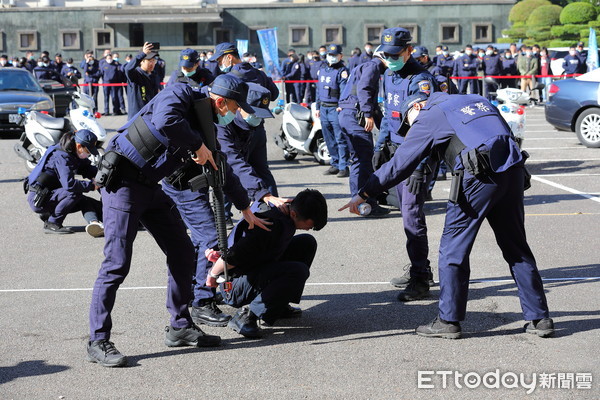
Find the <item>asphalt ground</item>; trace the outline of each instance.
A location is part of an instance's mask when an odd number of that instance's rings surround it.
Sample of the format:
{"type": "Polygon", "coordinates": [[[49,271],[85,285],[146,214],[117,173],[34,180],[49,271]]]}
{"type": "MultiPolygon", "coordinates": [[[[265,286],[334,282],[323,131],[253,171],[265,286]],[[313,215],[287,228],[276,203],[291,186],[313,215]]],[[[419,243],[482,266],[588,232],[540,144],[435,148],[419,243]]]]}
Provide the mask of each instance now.
{"type": "MultiPolygon", "coordinates": [[[[372,220],[336,210],[348,201],[348,180],[322,175],[324,168],[307,155],[290,162],[284,161],[280,150],[269,140],[270,163],[282,196],[293,196],[305,187],[320,189],[329,201],[329,224],[314,235],[320,244],[301,304],[303,316],[264,330],[263,340],[247,340],[227,328],[202,327],[206,332],[223,336],[223,346],[215,349],[166,348],[163,328],[170,321],[165,307],[166,259],[147,231],[138,232],[130,274],[119,291],[113,317],[112,339],[119,350],[129,357],[129,368],[109,369],[85,361],[91,291],[102,258],[103,239],[93,239],[83,231],[84,221],[79,213],[70,215],[64,225],[76,227],[78,233],[66,236],[44,235],[41,222],[29,209],[19,181],[26,175],[23,161],[12,152],[16,137],[0,139],[0,399],[194,399],[217,398],[256,399],[526,399],[600,399],[600,368],[597,351],[600,344],[599,289],[600,151],[580,146],[574,133],[557,131],[545,122],[542,108],[527,109],[527,131],[524,146],[531,155],[528,166],[533,175],[532,188],[525,193],[526,225],[529,241],[539,264],[556,329],[555,338],[543,339],[525,333],[516,288],[488,225],[484,224],[472,252],[470,298],[463,340],[430,339],[416,336],[413,329],[436,316],[439,287],[432,288],[430,299],[402,304],[395,299],[398,291],[387,283],[408,263],[400,213],[394,210],[388,219],[372,220]],[[516,377],[533,386],[531,394],[516,377]],[[581,388],[592,376],[591,389],[581,388]],[[479,381],[488,372],[487,386],[479,381]],[[459,374],[469,374],[467,382],[459,374]]],[[[440,181],[434,186],[433,200],[426,205],[431,260],[437,280],[437,253],[450,181],[440,181]]],[[[125,117],[106,117],[100,120],[110,130],[124,124],[125,117]]],[[[267,123],[268,134],[279,130],[281,116],[267,123]]]]}

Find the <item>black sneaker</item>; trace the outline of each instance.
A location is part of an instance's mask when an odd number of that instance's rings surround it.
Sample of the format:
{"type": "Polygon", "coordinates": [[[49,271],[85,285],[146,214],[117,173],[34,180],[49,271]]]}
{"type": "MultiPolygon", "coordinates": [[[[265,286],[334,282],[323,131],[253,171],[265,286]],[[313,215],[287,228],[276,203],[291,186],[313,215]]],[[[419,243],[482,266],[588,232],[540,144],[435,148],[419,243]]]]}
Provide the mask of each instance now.
{"type": "Polygon", "coordinates": [[[419,326],[416,330],[417,335],[421,336],[430,337],[439,337],[449,339],[457,339],[461,338],[461,328],[459,322],[451,323],[441,320],[438,315],[432,322],[426,325],[419,326]]]}
{"type": "Polygon", "coordinates": [[[199,307],[193,306],[191,312],[191,316],[194,322],[198,324],[204,324],[210,326],[221,327],[225,327],[231,318],[231,316],[224,313],[218,307],[214,298],[205,300],[199,307]]]}
{"type": "Polygon", "coordinates": [[[261,338],[261,331],[257,325],[258,317],[251,311],[246,307],[244,307],[239,310],[229,322],[228,327],[232,329],[236,332],[247,338],[261,338]]]}
{"type": "Polygon", "coordinates": [[[553,335],[555,331],[553,321],[551,318],[543,318],[543,319],[531,321],[525,325],[525,331],[531,334],[535,334],[543,338],[549,337],[553,335]]]}
{"type": "Polygon", "coordinates": [[[205,334],[200,328],[193,323],[189,328],[175,328],[171,326],[165,326],[165,344],[169,347],[191,346],[200,347],[213,347],[221,345],[221,338],[218,336],[205,334]]]}
{"type": "Polygon", "coordinates": [[[87,345],[87,360],[90,362],[97,363],[105,367],[122,367],[127,366],[127,357],[120,353],[116,348],[113,343],[106,339],[95,341],[89,341],[87,345]]]}
{"type": "Polygon", "coordinates": [[[45,212],[43,213],[39,213],[38,215],[41,220],[45,223],[47,222],[51,215],[50,213],[45,213],[45,212]]]}
{"type": "MultiPolygon", "coordinates": [[[[400,288],[405,288],[408,284],[410,280],[410,270],[411,264],[409,263],[403,267],[404,273],[401,277],[393,278],[390,282],[391,285],[400,288]]],[[[428,274],[428,283],[430,287],[434,286],[435,284],[431,267],[430,265],[427,266],[428,274]]]]}
{"type": "Polygon", "coordinates": [[[429,296],[429,283],[425,280],[411,280],[403,291],[398,294],[398,300],[405,302],[417,300],[424,298],[429,296]]]}
{"type": "Polygon", "coordinates": [[[349,177],[349,170],[350,169],[346,168],[342,170],[339,170],[337,174],[335,175],[339,178],[344,178],[349,177]]]}
{"type": "Polygon", "coordinates": [[[331,166],[322,174],[325,175],[337,175],[340,171],[339,169],[333,166],[331,166]]]}
{"type": "Polygon", "coordinates": [[[385,217],[390,213],[390,209],[388,208],[382,207],[376,204],[377,205],[372,206],[371,212],[363,217],[367,218],[380,218],[385,217]]]}
{"type": "Polygon", "coordinates": [[[49,222],[45,222],[44,225],[44,229],[45,233],[50,234],[70,234],[74,233],[71,229],[54,223],[49,222]]]}

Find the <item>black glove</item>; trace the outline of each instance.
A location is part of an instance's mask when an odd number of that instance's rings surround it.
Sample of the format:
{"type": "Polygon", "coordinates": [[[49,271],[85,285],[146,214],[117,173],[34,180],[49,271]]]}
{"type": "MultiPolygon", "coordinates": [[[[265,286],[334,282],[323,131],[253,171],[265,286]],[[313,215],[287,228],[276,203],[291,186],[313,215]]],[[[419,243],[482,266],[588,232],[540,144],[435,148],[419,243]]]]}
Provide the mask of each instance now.
{"type": "Polygon", "coordinates": [[[418,195],[422,190],[425,182],[425,178],[424,171],[420,170],[415,170],[411,176],[410,176],[406,182],[409,192],[414,195],[418,195]]]}
{"type": "Polygon", "coordinates": [[[381,150],[379,151],[375,151],[373,156],[372,159],[373,170],[378,170],[385,161],[384,159],[384,155],[381,150]]]}

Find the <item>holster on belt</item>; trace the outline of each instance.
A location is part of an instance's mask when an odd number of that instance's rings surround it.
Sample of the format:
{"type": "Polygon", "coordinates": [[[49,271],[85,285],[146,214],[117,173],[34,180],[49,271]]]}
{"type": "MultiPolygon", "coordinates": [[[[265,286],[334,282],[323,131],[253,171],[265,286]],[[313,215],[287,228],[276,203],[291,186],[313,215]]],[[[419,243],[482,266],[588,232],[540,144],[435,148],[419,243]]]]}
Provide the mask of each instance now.
{"type": "Polygon", "coordinates": [[[50,198],[52,191],[60,187],[60,183],[57,178],[53,175],[45,172],[41,172],[35,181],[33,185],[29,187],[29,190],[33,191],[35,194],[33,201],[34,206],[38,207],[42,207],[46,202],[50,198]]]}

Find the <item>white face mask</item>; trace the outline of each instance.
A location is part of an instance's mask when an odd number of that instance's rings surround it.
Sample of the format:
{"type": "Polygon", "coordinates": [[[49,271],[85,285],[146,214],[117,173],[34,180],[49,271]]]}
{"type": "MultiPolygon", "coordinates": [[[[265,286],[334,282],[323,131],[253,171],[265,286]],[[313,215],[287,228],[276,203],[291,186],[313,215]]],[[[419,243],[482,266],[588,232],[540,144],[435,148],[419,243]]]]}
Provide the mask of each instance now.
{"type": "Polygon", "coordinates": [[[111,64],[113,60],[109,58],[108,59],[107,57],[106,62],[110,64],[110,62],[111,64]]]}
{"type": "Polygon", "coordinates": [[[488,55],[492,55],[493,53],[493,51],[491,50],[487,50],[485,54],[488,55]]]}
{"type": "Polygon", "coordinates": [[[66,64],[67,67],[70,68],[72,67],[72,64],[66,64]]]}
{"type": "Polygon", "coordinates": [[[571,50],[570,52],[569,50],[569,53],[571,56],[575,56],[576,55],[576,51],[575,50],[571,50]]]}
{"type": "Polygon", "coordinates": [[[442,53],[444,56],[448,56],[449,53],[446,51],[442,51],[442,53]]]}
{"type": "Polygon", "coordinates": [[[473,51],[472,53],[472,50],[467,50],[466,49],[465,54],[469,56],[472,55],[473,51]]]}
{"type": "Polygon", "coordinates": [[[328,54],[326,58],[327,61],[329,65],[333,65],[339,62],[338,56],[328,54]]]}

